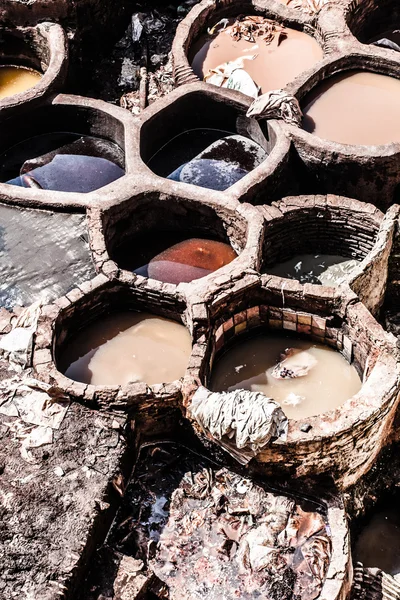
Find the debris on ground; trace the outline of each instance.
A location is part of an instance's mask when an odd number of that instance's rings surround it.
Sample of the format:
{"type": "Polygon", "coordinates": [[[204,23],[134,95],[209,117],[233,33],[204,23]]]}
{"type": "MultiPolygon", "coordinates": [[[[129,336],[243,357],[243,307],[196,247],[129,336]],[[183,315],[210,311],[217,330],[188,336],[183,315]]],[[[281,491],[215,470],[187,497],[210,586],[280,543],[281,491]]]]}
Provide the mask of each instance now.
{"type": "Polygon", "coordinates": [[[261,597],[268,599],[293,600],[300,597],[304,600],[314,600],[320,593],[330,560],[331,546],[329,527],[325,518],[311,502],[305,509],[296,498],[269,491],[248,478],[224,468],[220,468],[206,458],[177,443],[147,444],[139,450],[139,457],[124,499],[101,553],[105,552],[114,557],[119,567],[112,566],[113,577],[97,566],[93,566],[91,592],[87,596],[88,600],[98,600],[105,597],[115,598],[115,588],[120,586],[120,580],[129,581],[129,589],[144,590],[156,582],[163,591],[160,597],[187,600],[200,597],[204,600],[243,598],[249,600],[261,597]]]}

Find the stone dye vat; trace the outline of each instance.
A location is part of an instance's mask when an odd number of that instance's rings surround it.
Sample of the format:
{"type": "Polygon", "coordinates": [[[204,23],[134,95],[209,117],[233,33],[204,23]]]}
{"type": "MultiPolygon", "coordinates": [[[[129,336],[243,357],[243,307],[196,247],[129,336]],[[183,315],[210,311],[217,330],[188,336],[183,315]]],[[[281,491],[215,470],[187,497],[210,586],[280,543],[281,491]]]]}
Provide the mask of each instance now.
{"type": "Polygon", "coordinates": [[[0,118],[13,113],[20,107],[24,108],[41,102],[43,98],[51,95],[62,86],[66,77],[68,58],[68,51],[65,32],[60,26],[54,23],[42,23],[35,26],[19,28],[0,27],[0,118]]]}
{"type": "Polygon", "coordinates": [[[75,133],[54,132],[49,134],[42,134],[26,140],[5,151],[0,158],[3,162],[1,176],[4,182],[10,185],[22,187],[64,192],[88,193],[111,183],[122,177],[126,172],[116,163],[124,163],[123,153],[115,143],[109,142],[100,138],[81,136],[75,133]]]}
{"type": "Polygon", "coordinates": [[[0,66],[0,99],[6,98],[14,95],[20,92],[23,92],[35,86],[42,78],[42,74],[35,70],[20,66],[0,66]]]}
{"type": "MultiPolygon", "coordinates": [[[[278,439],[253,454],[264,474],[270,472],[270,466],[274,462],[274,472],[308,475],[310,469],[315,473],[334,472],[338,486],[347,486],[369,468],[371,457],[366,448],[376,448],[380,434],[376,437],[378,430],[384,433],[397,407],[397,395],[394,391],[398,371],[394,368],[396,352],[392,345],[394,340],[383,331],[360,303],[351,307],[350,297],[341,308],[338,296],[325,294],[323,303],[312,293],[305,293],[301,302],[295,290],[283,289],[285,307],[263,305],[263,298],[282,298],[282,288],[258,288],[254,285],[251,293],[239,293],[223,303],[219,297],[213,318],[213,333],[196,343],[193,350],[196,360],[190,363],[188,376],[198,378],[207,389],[220,389],[223,378],[223,364],[240,344],[246,344],[248,339],[254,337],[254,344],[262,344],[257,353],[264,361],[269,336],[285,337],[289,334],[304,339],[305,355],[297,354],[302,360],[301,364],[296,364],[296,354],[285,370],[285,359],[291,359],[288,352],[280,359],[279,350],[296,346],[296,340],[282,340],[274,349],[274,360],[258,368],[251,348],[228,367],[230,382],[248,389],[254,383],[257,392],[272,377],[267,396],[282,403],[281,407],[285,413],[284,400],[287,400],[289,423],[286,439],[278,439]],[[335,356],[335,360],[353,377],[355,395],[346,400],[339,406],[335,395],[335,409],[329,403],[329,395],[315,398],[329,411],[316,417],[315,405],[306,414],[301,412],[301,398],[307,395],[288,387],[287,383],[306,387],[306,376],[303,382],[275,380],[290,374],[291,366],[295,372],[308,371],[310,376],[316,365],[310,349],[323,343],[342,352],[344,357],[335,356]],[[301,304],[318,306],[318,310],[331,316],[311,314],[300,308],[301,304]],[[389,408],[384,417],[381,409],[376,409],[377,394],[383,393],[382,402],[389,408]],[[353,444],[356,429],[360,432],[360,446],[353,444]],[[346,361],[354,365],[362,382],[360,390],[360,381],[346,361]],[[376,422],[376,429],[373,434],[366,422],[376,422]],[[255,337],[260,330],[264,333],[266,342],[255,337]],[[277,394],[288,394],[276,398],[271,392],[276,384],[277,394]],[[338,316],[344,309],[346,313],[346,319],[338,316]],[[387,378],[390,370],[393,377],[391,384],[387,378]],[[258,299],[256,304],[251,303],[250,296],[258,299]],[[382,385],[385,380],[388,386],[383,392],[382,385]],[[378,346],[383,353],[379,356],[378,346]],[[288,308],[292,304],[298,308],[288,308]]],[[[212,435],[197,418],[191,408],[192,391],[185,400],[188,416],[205,438],[225,447],[229,441],[224,435],[234,424],[228,427],[229,415],[215,415],[216,423],[212,430],[219,433],[212,435]]],[[[338,384],[334,384],[339,394],[345,380],[343,370],[338,384]]],[[[317,385],[323,385],[324,373],[317,385]]],[[[351,392],[349,387],[344,395],[351,392]]]]}
{"type": "Polygon", "coordinates": [[[388,211],[385,219],[379,210],[373,206],[345,198],[316,196],[312,197],[287,197],[273,205],[260,207],[265,219],[265,232],[263,240],[263,261],[261,265],[261,271],[265,280],[276,289],[296,285],[299,292],[306,283],[333,287],[348,284],[360,297],[372,313],[376,314],[383,304],[388,272],[388,264],[396,218],[396,211],[388,211]],[[286,277],[298,283],[285,281],[286,277]]]}
{"type": "MultiPolygon", "coordinates": [[[[260,192],[266,183],[266,174],[271,174],[277,164],[281,170],[285,169],[288,149],[278,127],[246,117],[250,101],[228,90],[223,90],[199,82],[173,92],[153,105],[139,117],[139,129],[140,157],[143,164],[142,172],[148,179],[150,172],[172,181],[163,183],[163,189],[173,192],[178,189],[175,182],[186,183],[220,192],[226,191],[244,199],[260,192]]],[[[270,182],[270,193],[274,192],[278,182],[273,177],[270,182]]]]}
{"type": "Polygon", "coordinates": [[[189,333],[183,325],[147,313],[119,312],[109,314],[85,329],[69,342],[60,356],[59,367],[69,379],[93,385],[125,385],[132,383],[143,382],[150,385],[163,382],[168,383],[184,376],[191,349],[191,339],[189,333]]]}
{"type": "Polygon", "coordinates": [[[228,206],[209,201],[201,203],[187,201],[177,196],[169,196],[167,202],[158,194],[139,194],[122,203],[102,210],[91,208],[88,215],[91,225],[92,236],[91,243],[96,264],[102,272],[111,270],[120,274],[125,281],[137,281],[149,278],[161,283],[176,285],[193,281],[207,276],[224,274],[228,277],[231,272],[239,273],[246,265],[255,263],[257,253],[254,245],[259,236],[262,225],[259,213],[251,207],[243,207],[240,212],[232,212],[228,206]]]}
{"type": "Polygon", "coordinates": [[[56,206],[62,204],[73,206],[82,206],[91,201],[89,193],[119,181],[124,176],[131,152],[130,135],[127,129],[132,120],[123,111],[101,102],[83,100],[77,97],[59,96],[29,111],[29,120],[22,121],[16,117],[6,120],[2,126],[2,134],[0,146],[1,163],[0,174],[0,192],[5,200],[11,199],[16,202],[28,201],[32,204],[56,206]],[[84,194],[88,194],[88,199],[84,198],[84,194]]]}
{"type": "Polygon", "coordinates": [[[245,177],[267,157],[268,150],[265,136],[258,126],[232,107],[204,95],[193,94],[190,104],[185,100],[178,101],[168,109],[164,109],[166,113],[171,113],[171,118],[165,117],[170,125],[167,129],[164,125],[160,133],[156,134],[154,122],[142,127],[143,149],[142,155],[148,167],[156,174],[172,180],[221,191],[230,187],[245,177]],[[178,111],[179,119],[174,119],[172,115],[178,111]],[[162,138],[155,144],[161,133],[162,138]],[[187,126],[185,119],[192,124],[187,126]],[[192,106],[198,103],[198,109],[192,106]]]}
{"type": "MultiPolygon", "coordinates": [[[[54,342],[56,367],[69,378],[81,384],[92,386],[108,386],[131,387],[144,385],[167,384],[183,377],[189,360],[192,345],[189,331],[181,323],[178,305],[175,302],[175,311],[168,307],[163,311],[165,315],[159,316],[160,306],[155,302],[156,314],[149,314],[148,309],[144,311],[139,300],[125,288],[104,285],[94,290],[88,303],[83,302],[73,311],[63,311],[58,317],[54,342]]],[[[148,308],[152,309],[151,302],[148,308]]]]}
{"type": "Polygon", "coordinates": [[[222,242],[212,240],[193,238],[175,243],[167,238],[161,241],[163,249],[149,260],[147,264],[144,258],[138,263],[142,266],[133,268],[134,273],[167,283],[177,284],[201,278],[230,263],[238,256],[229,245],[222,242]]]}
{"type": "Polygon", "coordinates": [[[279,8],[264,7],[255,2],[242,1],[238,6],[222,5],[213,2],[202,2],[190,13],[178,28],[173,48],[175,76],[179,85],[199,78],[215,85],[238,90],[254,98],[271,90],[282,88],[303,72],[310,69],[323,58],[323,50],[319,43],[320,39],[318,33],[310,26],[303,32],[304,20],[298,19],[295,11],[288,20],[286,12],[283,17],[279,8]]]}
{"type": "Polygon", "coordinates": [[[199,78],[215,85],[235,89],[254,98],[259,94],[283,87],[300,73],[311,67],[322,58],[323,52],[317,42],[309,35],[260,16],[255,15],[241,16],[237,18],[221,19],[218,23],[204,27],[207,32],[197,39],[189,51],[190,60],[193,71],[199,78]]]}
{"type": "Polygon", "coordinates": [[[372,146],[400,142],[400,130],[396,132],[396,126],[400,116],[399,104],[400,92],[400,80],[379,74],[357,71],[350,71],[330,78],[316,88],[303,99],[302,106],[304,115],[303,122],[303,129],[321,138],[343,144],[347,144],[372,146]]]}
{"type": "MultiPolygon", "coordinates": [[[[60,303],[43,315],[43,337],[38,339],[38,345],[48,349],[52,367],[44,369],[43,376],[47,372],[47,378],[56,378],[61,386],[68,384],[78,397],[84,392],[88,401],[98,395],[98,389],[115,390],[115,402],[130,403],[133,396],[146,397],[147,393],[154,394],[161,399],[176,399],[179,392],[180,380],[184,376],[191,354],[192,342],[190,332],[182,323],[186,321],[184,301],[173,296],[164,300],[144,296],[129,287],[109,282],[104,276],[99,276],[88,294],[72,292],[73,303],[60,303]]],[[[107,405],[111,398],[106,391],[107,405]]]]}
{"type": "MultiPolygon", "coordinates": [[[[260,483],[228,469],[222,468],[198,453],[172,442],[147,445],[139,449],[138,459],[122,505],[107,537],[103,561],[106,553],[117,560],[117,574],[103,571],[105,564],[100,560],[89,579],[90,584],[88,598],[93,599],[118,589],[124,580],[124,565],[136,563],[138,571],[125,578],[125,586],[135,598],[146,592],[156,598],[216,598],[258,598],[260,593],[266,598],[273,598],[278,591],[282,599],[291,598],[294,591],[298,598],[316,598],[325,593],[335,561],[338,536],[331,536],[334,515],[324,503],[271,491],[260,483]]],[[[343,584],[343,579],[332,592],[335,599],[343,584]]]]}

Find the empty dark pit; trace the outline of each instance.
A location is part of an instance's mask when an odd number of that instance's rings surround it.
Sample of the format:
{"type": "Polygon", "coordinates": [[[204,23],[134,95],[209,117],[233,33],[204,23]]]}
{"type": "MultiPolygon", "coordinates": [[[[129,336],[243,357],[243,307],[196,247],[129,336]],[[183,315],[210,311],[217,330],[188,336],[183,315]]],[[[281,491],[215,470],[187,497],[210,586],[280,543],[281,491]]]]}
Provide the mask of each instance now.
{"type": "Polygon", "coordinates": [[[65,192],[87,193],[105,186],[123,176],[125,172],[124,141],[124,129],[122,124],[113,116],[90,107],[85,107],[78,105],[46,105],[31,111],[26,121],[12,118],[3,123],[0,145],[0,180],[13,186],[65,192]]]}
{"type": "Polygon", "coordinates": [[[348,25],[351,31],[359,41],[365,44],[372,44],[380,40],[378,46],[399,52],[400,47],[396,48],[395,45],[400,46],[400,36],[398,32],[400,28],[400,7],[396,0],[365,0],[354,2],[347,12],[346,19],[348,25]],[[395,46],[391,45],[390,42],[394,42],[395,46]]]}
{"type": "Polygon", "coordinates": [[[391,493],[384,493],[374,507],[370,509],[364,517],[356,520],[352,525],[352,547],[353,563],[360,562],[364,568],[375,568],[380,569],[386,573],[395,577],[400,582],[400,494],[397,489],[391,493]]]}
{"type": "Polygon", "coordinates": [[[247,224],[243,218],[223,209],[218,210],[209,206],[190,203],[182,199],[160,200],[156,195],[147,195],[133,203],[112,207],[102,216],[104,233],[108,253],[121,269],[168,283],[188,282],[202,277],[231,262],[246,244],[247,232],[247,224]]]}
{"type": "Polygon", "coordinates": [[[274,144],[274,134],[269,132],[269,127],[265,123],[260,125],[254,120],[246,118],[244,107],[226,102],[221,94],[214,95],[198,92],[188,92],[163,108],[142,124],[140,150],[142,159],[153,172],[162,177],[211,189],[222,191],[233,185],[262,163],[270,152],[274,144]]]}

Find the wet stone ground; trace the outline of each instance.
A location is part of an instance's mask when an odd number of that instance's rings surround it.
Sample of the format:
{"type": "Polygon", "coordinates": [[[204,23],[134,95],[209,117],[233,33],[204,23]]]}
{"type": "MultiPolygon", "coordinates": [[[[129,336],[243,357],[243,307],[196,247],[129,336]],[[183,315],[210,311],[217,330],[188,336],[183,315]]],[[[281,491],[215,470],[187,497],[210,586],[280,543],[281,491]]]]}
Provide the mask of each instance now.
{"type": "Polygon", "coordinates": [[[16,305],[28,306],[40,299],[47,303],[66,294],[81,283],[94,277],[95,273],[89,250],[85,216],[80,214],[66,214],[41,210],[23,209],[0,204],[0,306],[12,310],[16,305]]]}

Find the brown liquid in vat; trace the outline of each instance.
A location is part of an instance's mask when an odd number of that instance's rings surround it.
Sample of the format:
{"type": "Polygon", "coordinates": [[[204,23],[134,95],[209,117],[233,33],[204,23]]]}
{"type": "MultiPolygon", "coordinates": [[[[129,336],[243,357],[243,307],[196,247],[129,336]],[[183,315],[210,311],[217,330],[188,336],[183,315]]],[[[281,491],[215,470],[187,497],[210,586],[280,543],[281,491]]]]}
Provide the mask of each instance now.
{"type": "Polygon", "coordinates": [[[230,391],[236,389],[244,389],[260,392],[280,403],[289,419],[302,419],[335,409],[360,390],[361,382],[355,367],[349,364],[340,353],[326,346],[288,336],[269,333],[238,342],[215,363],[212,372],[210,389],[214,391],[230,391]],[[275,379],[271,374],[274,368],[280,361],[280,355],[288,348],[298,348],[311,355],[299,354],[290,364],[316,359],[317,364],[310,369],[307,375],[290,379],[275,379]]]}
{"type": "Polygon", "coordinates": [[[144,382],[150,385],[171,382],[184,376],[191,350],[191,338],[189,332],[182,324],[150,314],[127,311],[108,315],[90,325],[73,338],[63,353],[59,362],[59,368],[69,378],[85,383],[97,385],[125,385],[131,382],[144,382]]]}
{"type": "Polygon", "coordinates": [[[321,138],[345,144],[362,145],[379,145],[394,142],[400,142],[400,80],[395,78],[370,72],[352,71],[333,76],[320,84],[309,94],[303,99],[302,106],[304,115],[303,128],[321,138]]]}
{"type": "Polygon", "coordinates": [[[286,38],[281,40],[278,46],[279,35],[276,35],[271,44],[266,44],[259,36],[254,43],[242,38],[236,42],[230,34],[230,27],[212,37],[208,35],[202,36],[195,44],[192,51],[192,67],[197,76],[203,79],[210,69],[214,69],[224,63],[236,60],[241,57],[250,57],[256,55],[254,60],[244,60],[244,68],[254,81],[261,89],[261,93],[282,88],[302,72],[311,67],[318,61],[322,59],[323,53],[321,48],[314,38],[302,32],[285,27],[286,38]]]}
{"type": "Polygon", "coordinates": [[[4,66],[0,65],[0,99],[6,98],[27,90],[36,85],[42,77],[42,74],[35,70],[20,66],[4,66]]]}

